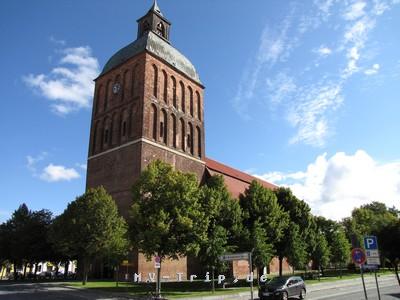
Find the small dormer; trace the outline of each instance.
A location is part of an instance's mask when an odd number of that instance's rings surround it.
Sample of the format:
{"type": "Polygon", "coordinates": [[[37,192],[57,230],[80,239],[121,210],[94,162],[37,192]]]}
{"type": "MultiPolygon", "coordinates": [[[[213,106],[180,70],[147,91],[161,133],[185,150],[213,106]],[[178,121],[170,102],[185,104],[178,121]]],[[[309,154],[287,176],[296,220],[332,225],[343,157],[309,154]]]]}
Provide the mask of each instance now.
{"type": "Polygon", "coordinates": [[[146,15],[137,20],[138,24],[138,39],[144,35],[148,32],[151,31],[161,37],[169,43],[169,31],[171,24],[163,15],[158,5],[156,0],[155,0],[152,6],[146,15]]]}

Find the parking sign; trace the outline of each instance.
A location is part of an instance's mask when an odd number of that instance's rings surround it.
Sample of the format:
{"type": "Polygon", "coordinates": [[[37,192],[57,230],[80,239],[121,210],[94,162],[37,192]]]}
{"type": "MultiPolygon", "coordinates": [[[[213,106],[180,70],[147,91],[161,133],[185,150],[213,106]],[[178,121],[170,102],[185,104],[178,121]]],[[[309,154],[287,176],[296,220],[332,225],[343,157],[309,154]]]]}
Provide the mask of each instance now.
{"type": "Polygon", "coordinates": [[[376,236],[365,236],[364,239],[364,246],[366,250],[378,250],[377,240],[376,236]]]}

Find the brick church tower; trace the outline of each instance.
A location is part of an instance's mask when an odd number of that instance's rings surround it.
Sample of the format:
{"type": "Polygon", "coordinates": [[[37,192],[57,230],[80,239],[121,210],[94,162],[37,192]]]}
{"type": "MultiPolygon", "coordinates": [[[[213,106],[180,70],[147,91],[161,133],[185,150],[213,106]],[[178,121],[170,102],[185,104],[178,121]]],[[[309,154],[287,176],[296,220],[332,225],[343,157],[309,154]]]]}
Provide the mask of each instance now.
{"type": "MultiPolygon", "coordinates": [[[[133,42],[120,50],[111,57],[95,82],[95,91],[91,123],[86,188],[104,186],[114,199],[121,214],[126,217],[132,202],[131,189],[136,179],[151,161],[160,159],[172,165],[180,171],[195,173],[201,182],[205,173],[203,95],[204,88],[194,67],[188,59],[172,46],[169,39],[171,23],[164,17],[155,1],[147,14],[137,20],[138,26],[137,39],[133,42]]],[[[151,263],[146,262],[142,254],[135,254],[130,259],[130,272],[153,272],[154,268],[151,263]]],[[[186,276],[186,257],[178,261],[165,264],[163,273],[183,272],[186,276]]]]}
{"type": "Polygon", "coordinates": [[[201,181],[205,171],[204,147],[203,86],[195,69],[191,62],[171,45],[169,38],[171,24],[163,15],[155,2],[147,14],[138,20],[138,35],[135,41],[120,50],[109,59],[100,75],[95,81],[95,94],[92,114],[87,176],[87,188],[103,185],[115,200],[121,213],[125,216],[131,204],[131,187],[141,172],[152,160],[160,159],[171,164],[178,170],[195,173],[201,181]]]}

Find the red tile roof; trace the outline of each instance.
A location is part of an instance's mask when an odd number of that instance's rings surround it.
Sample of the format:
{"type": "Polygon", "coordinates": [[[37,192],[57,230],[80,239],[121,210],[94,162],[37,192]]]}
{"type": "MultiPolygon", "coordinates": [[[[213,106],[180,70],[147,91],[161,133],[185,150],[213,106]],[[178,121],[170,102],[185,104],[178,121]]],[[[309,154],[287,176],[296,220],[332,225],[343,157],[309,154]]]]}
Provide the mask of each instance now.
{"type": "Polygon", "coordinates": [[[257,181],[265,187],[270,189],[274,189],[278,187],[278,186],[250,175],[238,170],[218,162],[209,158],[206,158],[206,167],[210,174],[213,175],[219,174],[223,176],[226,185],[232,196],[237,197],[245,191],[245,190],[253,180],[257,181]]]}

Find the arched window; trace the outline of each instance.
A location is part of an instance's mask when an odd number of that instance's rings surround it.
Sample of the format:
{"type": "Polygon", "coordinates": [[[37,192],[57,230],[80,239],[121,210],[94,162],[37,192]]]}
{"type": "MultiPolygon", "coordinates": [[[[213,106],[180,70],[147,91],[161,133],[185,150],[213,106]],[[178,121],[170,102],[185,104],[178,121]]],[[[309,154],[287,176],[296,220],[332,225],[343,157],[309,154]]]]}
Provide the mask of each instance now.
{"type": "Polygon", "coordinates": [[[197,147],[198,147],[197,151],[198,157],[201,157],[202,155],[202,142],[201,131],[199,127],[197,125],[196,129],[197,133],[197,147]]]}
{"type": "Polygon", "coordinates": [[[190,104],[189,102],[190,110],[190,114],[193,118],[194,113],[193,110],[194,112],[193,97],[193,91],[191,87],[190,86],[188,87],[189,93],[189,98],[190,104]]]}
{"type": "Polygon", "coordinates": [[[163,99],[166,104],[168,101],[168,76],[165,70],[162,71],[163,75],[163,99]]]}
{"type": "Polygon", "coordinates": [[[185,87],[182,81],[180,81],[181,97],[181,109],[184,113],[186,111],[185,94],[185,87]]]}
{"type": "Polygon", "coordinates": [[[104,104],[104,111],[106,111],[108,107],[108,102],[111,92],[112,94],[111,87],[111,81],[110,79],[107,83],[106,87],[104,104]]]}
{"type": "Polygon", "coordinates": [[[177,125],[176,118],[174,114],[171,114],[172,126],[172,144],[175,149],[177,146],[177,125]]]}
{"type": "Polygon", "coordinates": [[[93,156],[96,152],[97,148],[97,137],[99,133],[99,122],[96,122],[96,124],[94,128],[92,144],[92,154],[93,156]]]}
{"type": "Polygon", "coordinates": [[[125,90],[127,86],[128,88],[129,77],[128,79],[129,75],[129,70],[125,70],[125,71],[123,75],[123,79],[122,92],[121,90],[122,94],[121,100],[124,101],[125,99],[125,90]]]}
{"type": "Polygon", "coordinates": [[[103,85],[100,85],[98,89],[97,94],[96,100],[94,106],[95,104],[95,114],[97,114],[99,110],[100,104],[101,106],[101,101],[103,101],[104,97],[104,89],[103,85]]]}
{"type": "Polygon", "coordinates": [[[165,37],[165,28],[162,22],[160,22],[157,26],[157,33],[163,37],[165,37]]]}
{"type": "Polygon", "coordinates": [[[136,86],[136,75],[137,65],[135,65],[132,71],[132,75],[131,79],[132,77],[131,84],[131,96],[134,96],[136,87],[135,84],[136,86]]]}
{"type": "Polygon", "coordinates": [[[152,103],[151,108],[150,123],[150,127],[152,132],[151,133],[151,137],[155,140],[157,140],[157,119],[158,121],[157,114],[157,109],[155,105],[153,104],[152,103]]]}
{"type": "Polygon", "coordinates": [[[176,80],[174,76],[171,76],[172,82],[173,99],[173,107],[176,108],[177,108],[177,84],[176,80]]]}
{"type": "Polygon", "coordinates": [[[181,142],[180,140],[181,145],[180,145],[182,150],[185,151],[185,131],[186,133],[185,127],[185,123],[183,119],[181,117],[180,121],[181,133],[181,142]]]}
{"type": "Polygon", "coordinates": [[[187,144],[190,150],[190,152],[193,156],[194,152],[194,145],[193,141],[194,143],[193,135],[194,133],[192,124],[189,121],[189,132],[187,138],[187,144]]]}
{"type": "Polygon", "coordinates": [[[197,105],[197,116],[200,121],[201,119],[201,99],[200,95],[198,91],[196,91],[197,105]]]}
{"type": "Polygon", "coordinates": [[[162,109],[160,117],[160,137],[163,143],[167,144],[168,133],[168,129],[167,114],[165,110],[163,109],[162,109]]]}
{"type": "Polygon", "coordinates": [[[117,113],[116,112],[113,116],[112,122],[111,139],[110,141],[112,146],[113,145],[119,144],[120,140],[120,127],[119,129],[120,124],[119,117],[117,113]]]}
{"type": "Polygon", "coordinates": [[[102,143],[102,148],[107,148],[111,143],[111,119],[110,119],[107,117],[106,117],[103,122],[103,126],[102,143]]]}
{"type": "Polygon", "coordinates": [[[158,70],[156,66],[154,64],[153,66],[153,95],[156,99],[157,98],[158,92],[158,70]]]}
{"type": "Polygon", "coordinates": [[[126,139],[128,135],[128,121],[129,117],[128,116],[128,112],[125,110],[124,110],[121,115],[120,120],[121,120],[120,125],[120,133],[121,139],[122,141],[126,140],[126,139]]]}
{"type": "Polygon", "coordinates": [[[150,30],[150,25],[148,21],[147,20],[143,23],[142,32],[144,33],[150,30]]]}

